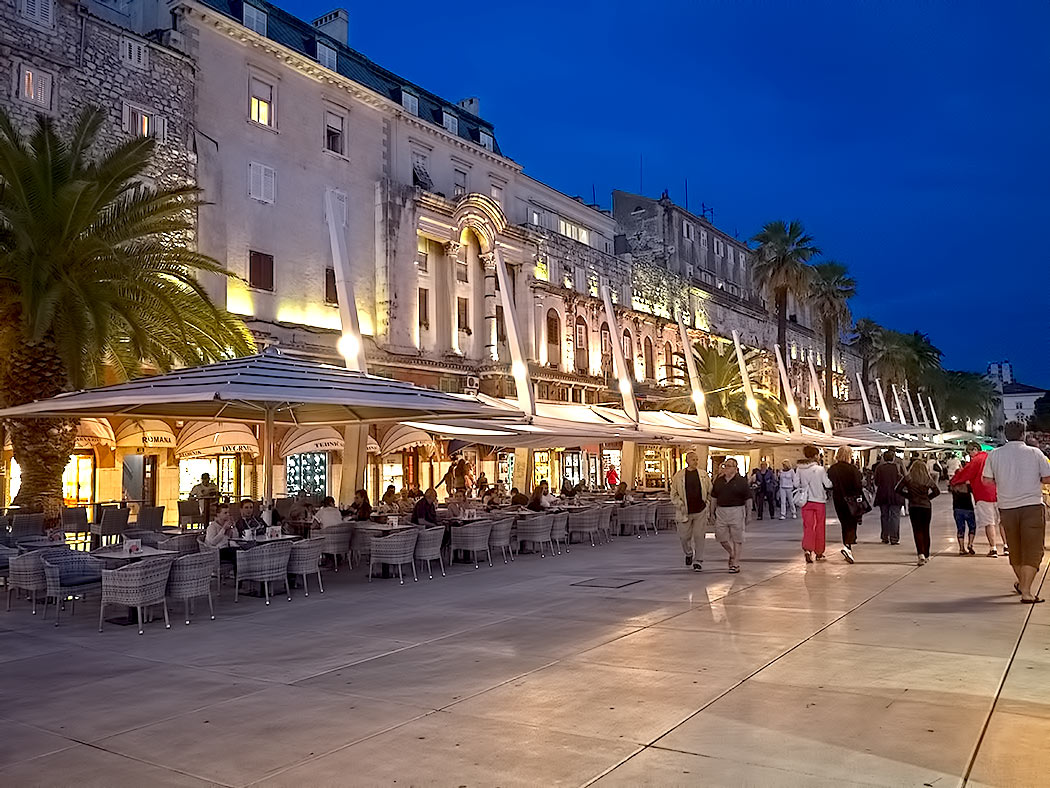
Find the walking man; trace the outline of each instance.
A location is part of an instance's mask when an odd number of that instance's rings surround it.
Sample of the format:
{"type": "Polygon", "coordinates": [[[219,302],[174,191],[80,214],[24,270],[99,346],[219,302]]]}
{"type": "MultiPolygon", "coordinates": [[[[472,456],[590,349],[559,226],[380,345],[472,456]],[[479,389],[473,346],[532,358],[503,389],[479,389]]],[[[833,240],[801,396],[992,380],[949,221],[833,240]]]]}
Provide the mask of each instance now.
{"type": "Polygon", "coordinates": [[[875,496],[874,504],[880,508],[881,518],[881,542],[896,545],[900,538],[900,516],[904,498],[896,490],[898,483],[903,476],[896,460],[896,453],[891,447],[883,453],[881,462],[876,465],[874,472],[875,496]]]}
{"type": "Polygon", "coordinates": [[[677,529],[685,557],[686,566],[691,566],[695,572],[701,571],[709,516],[706,510],[711,494],[711,481],[706,472],[700,470],[698,466],[699,458],[695,451],[690,451],[685,455],[686,467],[677,472],[672,479],[671,496],[675,508],[677,529]]]}
{"type": "MultiPolygon", "coordinates": [[[[988,557],[998,558],[997,543],[1006,539],[999,540],[999,512],[997,506],[997,493],[995,483],[984,476],[984,468],[989,455],[975,442],[969,442],[966,448],[971,460],[955,474],[950,481],[950,485],[962,485],[969,484],[973,495],[976,524],[978,528],[983,527],[989,544],[988,557]]],[[[1008,554],[1008,548],[1004,543],[1004,555],[1008,554]]]]}
{"type": "Polygon", "coordinates": [[[745,479],[739,475],[737,461],[730,456],[723,464],[718,478],[714,481],[711,492],[712,510],[716,538],[729,555],[729,572],[736,573],[740,572],[740,561],[747,519],[747,505],[752,496],[751,488],[745,479]]]}
{"type": "Polygon", "coordinates": [[[780,520],[784,520],[790,507],[791,519],[797,518],[797,512],[792,495],[792,491],[798,484],[798,479],[797,472],[790,464],[788,460],[783,460],[779,478],[780,520]]]}
{"type": "Polygon", "coordinates": [[[764,459],[754,473],[755,476],[757,519],[762,521],[764,509],[768,506],[770,519],[773,519],[775,512],[775,500],[777,485],[775,473],[764,459]]]}
{"type": "Polygon", "coordinates": [[[1042,598],[1035,596],[1032,587],[1043,557],[1045,534],[1045,508],[1043,502],[1041,485],[1050,483],[1050,460],[1037,448],[1028,446],[1025,441],[1025,426],[1019,422],[1009,422],[1003,428],[1007,443],[989,454],[983,466],[983,479],[995,483],[1001,524],[1005,532],[1011,566],[1017,578],[1014,588],[1021,594],[1021,603],[1032,604],[1043,602],[1042,598]]]}

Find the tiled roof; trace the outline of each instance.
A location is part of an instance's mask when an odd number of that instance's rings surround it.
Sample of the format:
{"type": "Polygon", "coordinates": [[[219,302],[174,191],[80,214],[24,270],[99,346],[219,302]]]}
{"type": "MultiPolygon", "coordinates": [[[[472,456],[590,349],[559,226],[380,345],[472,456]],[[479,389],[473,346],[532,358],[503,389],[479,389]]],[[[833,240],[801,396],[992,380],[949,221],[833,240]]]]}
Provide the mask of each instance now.
{"type": "MultiPolygon", "coordinates": [[[[320,41],[337,51],[337,72],[400,105],[402,89],[406,89],[418,97],[418,117],[439,126],[443,125],[442,112],[448,112],[458,119],[458,137],[480,144],[479,132],[484,131],[493,136],[493,152],[502,155],[494,136],[492,125],[474,115],[377,65],[361,54],[316,28],[311,24],[264,0],[252,0],[251,4],[267,13],[267,37],[277,43],[311,58],[317,58],[316,42],[320,41]]],[[[198,0],[203,4],[239,22],[243,19],[243,0],[198,0]]]]}
{"type": "Polygon", "coordinates": [[[1005,395],[1039,394],[1046,393],[1047,390],[1025,384],[1013,382],[1011,383],[1003,383],[1002,392],[1005,395]]]}

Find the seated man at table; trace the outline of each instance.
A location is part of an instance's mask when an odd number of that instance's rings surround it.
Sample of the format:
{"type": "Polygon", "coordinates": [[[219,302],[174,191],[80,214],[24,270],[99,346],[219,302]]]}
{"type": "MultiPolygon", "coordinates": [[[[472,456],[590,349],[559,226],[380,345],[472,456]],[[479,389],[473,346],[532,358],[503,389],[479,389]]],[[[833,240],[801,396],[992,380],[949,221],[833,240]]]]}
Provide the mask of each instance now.
{"type": "Polygon", "coordinates": [[[265,534],[266,524],[260,517],[255,515],[255,502],[250,499],[243,499],[240,503],[239,507],[240,511],[240,516],[234,525],[239,537],[244,537],[246,532],[251,531],[257,534],[265,534]]]}
{"type": "Polygon", "coordinates": [[[394,485],[390,483],[381,499],[381,503],[388,506],[394,506],[397,502],[397,494],[394,485]]]}
{"type": "Polygon", "coordinates": [[[517,487],[512,487],[510,494],[510,504],[513,506],[526,506],[529,502],[529,497],[520,492],[517,487]]]}
{"type": "Polygon", "coordinates": [[[324,499],[322,506],[313,516],[312,520],[317,526],[324,527],[341,523],[343,519],[341,511],[336,507],[334,498],[329,496],[324,499]]]}
{"type": "Polygon", "coordinates": [[[435,489],[431,486],[422,497],[416,503],[411,518],[411,523],[429,527],[436,526],[438,522],[436,507],[437,493],[435,489]]]}
{"type": "Polygon", "coordinates": [[[460,519],[464,517],[468,508],[466,502],[466,494],[462,491],[456,491],[448,502],[447,507],[449,514],[452,519],[460,519]]]}

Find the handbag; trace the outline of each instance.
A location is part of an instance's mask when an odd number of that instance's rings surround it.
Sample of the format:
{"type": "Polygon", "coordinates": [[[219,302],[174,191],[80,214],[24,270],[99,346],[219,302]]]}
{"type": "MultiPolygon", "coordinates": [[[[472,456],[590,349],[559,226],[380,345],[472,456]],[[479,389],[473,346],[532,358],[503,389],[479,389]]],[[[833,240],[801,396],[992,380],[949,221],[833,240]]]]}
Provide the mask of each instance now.
{"type": "Polygon", "coordinates": [[[872,510],[872,506],[863,494],[855,497],[851,497],[846,499],[847,506],[852,517],[859,518],[872,510]]]}
{"type": "Polygon", "coordinates": [[[793,504],[796,508],[800,508],[809,502],[808,491],[805,487],[798,487],[793,489],[791,495],[793,504]]]}

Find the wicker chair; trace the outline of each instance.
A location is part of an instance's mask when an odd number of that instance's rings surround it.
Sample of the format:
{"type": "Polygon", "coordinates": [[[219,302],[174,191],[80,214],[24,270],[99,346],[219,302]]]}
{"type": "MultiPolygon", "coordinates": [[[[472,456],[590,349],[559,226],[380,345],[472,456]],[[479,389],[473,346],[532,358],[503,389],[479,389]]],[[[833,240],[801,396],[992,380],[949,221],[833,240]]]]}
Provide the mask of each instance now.
{"type": "Polygon", "coordinates": [[[136,522],[136,528],[142,530],[160,531],[163,526],[165,506],[142,506],[139,510],[136,522]]]}
{"type": "Polygon", "coordinates": [[[161,549],[177,551],[180,556],[194,554],[199,552],[198,535],[193,533],[181,534],[159,542],[157,546],[161,549]]]}
{"type": "Polygon", "coordinates": [[[166,629],[170,629],[170,624],[166,599],[166,591],[173,562],[165,557],[125,565],[117,569],[103,570],[101,582],[102,595],[100,605],[99,632],[103,631],[104,612],[107,604],[113,604],[137,609],[139,635],[143,635],[143,626],[146,610],[153,605],[162,605],[166,629]]]}
{"type": "Polygon", "coordinates": [[[36,615],[38,593],[47,591],[47,582],[43,567],[42,558],[43,551],[35,551],[21,555],[9,557],[9,573],[7,579],[7,612],[11,610],[11,595],[16,590],[28,592],[32,600],[32,614],[36,615]]]}
{"type": "Polygon", "coordinates": [[[374,536],[371,540],[368,581],[371,581],[374,564],[388,564],[397,566],[400,583],[404,584],[402,565],[408,563],[412,565],[414,582],[419,580],[415,570],[414,555],[415,547],[420,531],[416,527],[408,530],[395,532],[385,536],[374,536]]]}
{"type": "Polygon", "coordinates": [[[44,535],[44,525],[45,519],[43,513],[29,513],[27,514],[14,514],[11,523],[11,543],[15,544],[22,539],[38,537],[44,535]]]}
{"type": "Polygon", "coordinates": [[[451,549],[452,553],[450,564],[454,563],[456,550],[468,551],[472,554],[476,569],[478,568],[477,553],[484,551],[488,559],[489,566],[492,566],[491,555],[489,547],[489,538],[491,527],[490,523],[483,522],[463,525],[451,528],[451,549]]]}
{"type": "Polygon", "coordinates": [[[324,593],[319,563],[322,551],[326,543],[326,537],[317,537],[293,543],[286,573],[293,576],[301,576],[304,588],[304,596],[309,596],[307,577],[310,574],[316,574],[320,593],[324,593]]]}
{"type": "Polygon", "coordinates": [[[432,568],[432,561],[438,559],[442,577],[445,576],[442,554],[442,545],[446,528],[442,526],[420,529],[417,539],[413,556],[415,561],[426,562],[429,579],[433,579],[432,568]]]}
{"type": "Polygon", "coordinates": [[[323,541],[321,555],[329,555],[333,557],[334,570],[337,572],[340,555],[352,566],[351,552],[353,536],[355,529],[353,523],[339,523],[320,530],[323,541]]]}
{"type": "Polygon", "coordinates": [[[355,525],[353,529],[350,544],[350,558],[352,567],[355,557],[359,565],[363,557],[370,555],[371,543],[373,537],[382,537],[382,531],[369,528],[365,526],[355,525]]]}
{"type": "MultiPolygon", "coordinates": [[[[222,564],[221,557],[220,548],[207,545],[203,536],[198,536],[198,552],[201,554],[206,554],[210,556],[212,560],[212,577],[216,582],[216,597],[221,599],[222,564]]],[[[233,563],[227,561],[227,566],[232,567],[233,563]]]]}
{"type": "Polygon", "coordinates": [[[190,601],[207,595],[211,620],[215,619],[214,607],[211,592],[211,582],[213,574],[214,560],[210,553],[197,553],[181,556],[170,562],[171,568],[167,582],[166,595],[170,599],[184,601],[185,624],[190,625],[190,601]]]}
{"type": "Polygon", "coordinates": [[[618,513],[618,522],[621,533],[626,533],[641,538],[643,530],[647,537],[650,522],[651,506],[643,504],[635,504],[621,509],[618,513]]]}
{"type": "Polygon", "coordinates": [[[102,589],[101,581],[102,563],[99,559],[83,553],[66,549],[46,551],[41,558],[47,586],[45,604],[43,615],[46,616],[47,607],[51,598],[56,602],[56,627],[60,626],[60,615],[66,597],[72,597],[71,616],[75,611],[75,602],[76,598],[102,589]]]}
{"type": "Polygon", "coordinates": [[[125,508],[104,508],[99,522],[91,524],[92,541],[98,546],[104,544],[106,537],[112,537],[112,542],[127,529],[129,510],[125,508]]]}
{"type": "Polygon", "coordinates": [[[130,539],[140,539],[144,546],[158,547],[162,537],[159,533],[150,530],[136,529],[125,530],[121,535],[122,541],[126,541],[130,539]]]}
{"type": "Polygon", "coordinates": [[[271,582],[283,582],[290,602],[290,590],[287,577],[287,569],[292,546],[289,540],[282,540],[274,542],[263,543],[249,549],[238,551],[236,555],[236,568],[235,603],[239,601],[239,587],[242,582],[249,581],[261,582],[264,589],[265,604],[270,605],[269,586],[271,582]]]}
{"type": "Polygon", "coordinates": [[[667,530],[676,528],[676,511],[673,503],[669,501],[661,501],[656,504],[656,517],[655,526],[658,532],[661,529],[667,530]]]}
{"type": "Polygon", "coordinates": [[[577,533],[589,537],[591,546],[595,546],[594,536],[599,533],[599,528],[601,521],[601,514],[598,508],[594,508],[576,512],[570,512],[568,519],[567,528],[570,539],[573,533],[577,533]]]}
{"type": "Polygon", "coordinates": [[[522,518],[517,523],[517,539],[519,543],[519,553],[521,543],[528,542],[540,547],[541,558],[545,557],[543,549],[545,543],[549,545],[551,553],[555,554],[555,548],[552,538],[552,528],[556,515],[550,514],[531,518],[522,518]]]}
{"type": "Polygon", "coordinates": [[[599,509],[600,516],[599,521],[599,534],[604,534],[607,543],[612,541],[613,524],[614,506],[600,506],[599,509]]]}
{"type": "Polygon", "coordinates": [[[88,522],[88,513],[86,507],[63,507],[61,514],[61,524],[62,528],[67,534],[71,533],[78,534],[90,534],[90,526],[88,522]]]}
{"type": "Polygon", "coordinates": [[[553,514],[551,533],[551,540],[553,547],[557,548],[557,553],[561,554],[562,550],[561,545],[564,544],[564,552],[569,552],[568,528],[568,512],[562,512],[553,514]]]}
{"type": "Polygon", "coordinates": [[[201,526],[202,516],[199,502],[195,500],[181,500],[177,502],[178,510],[178,524],[181,526],[201,526]]]}
{"type": "Polygon", "coordinates": [[[503,557],[504,563],[508,563],[508,553],[511,562],[514,560],[514,553],[511,541],[511,531],[514,526],[514,518],[508,518],[492,522],[488,543],[489,550],[500,548],[503,557]]]}

